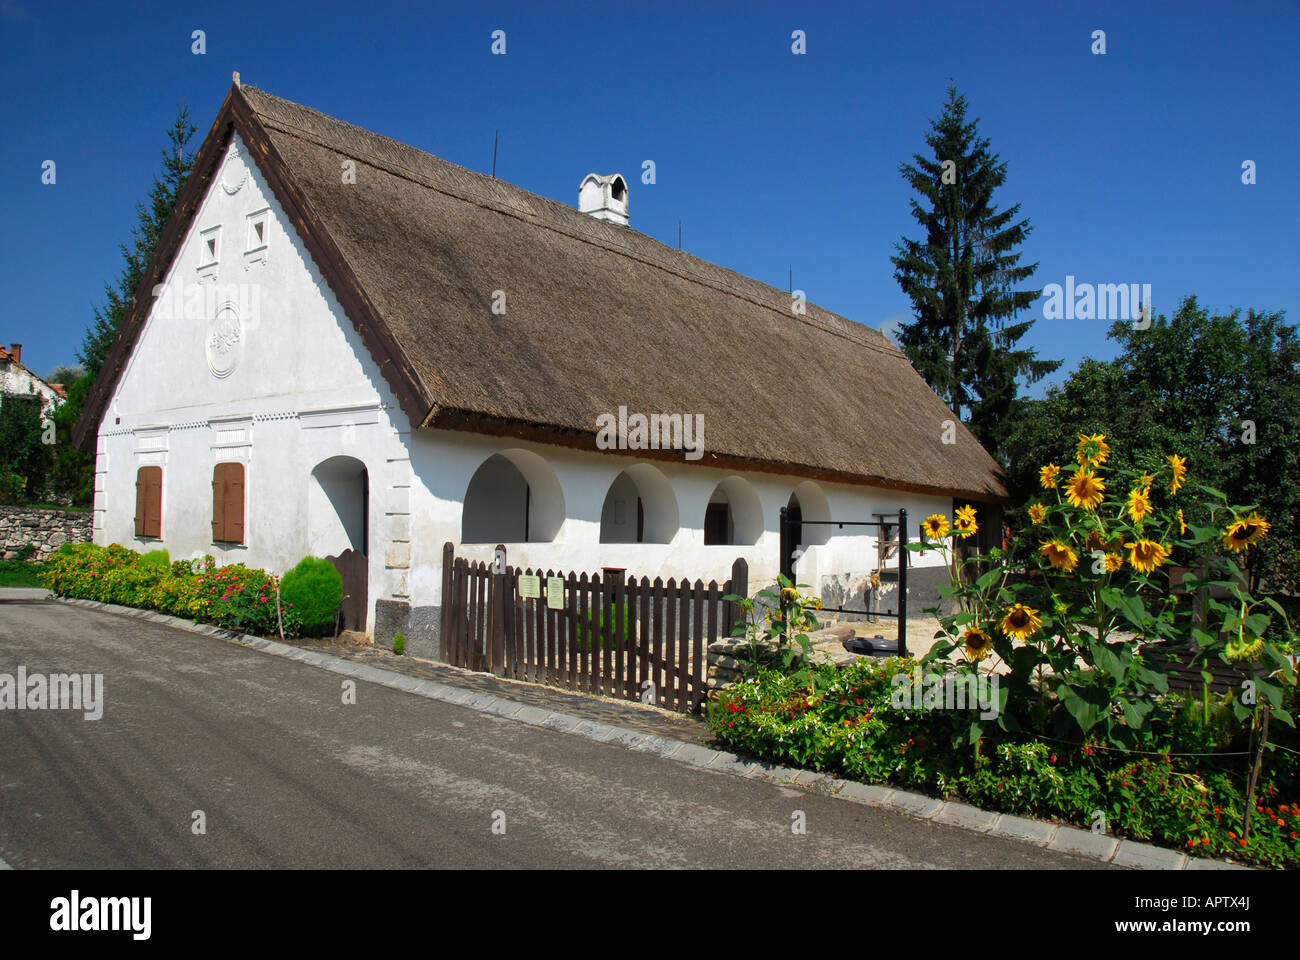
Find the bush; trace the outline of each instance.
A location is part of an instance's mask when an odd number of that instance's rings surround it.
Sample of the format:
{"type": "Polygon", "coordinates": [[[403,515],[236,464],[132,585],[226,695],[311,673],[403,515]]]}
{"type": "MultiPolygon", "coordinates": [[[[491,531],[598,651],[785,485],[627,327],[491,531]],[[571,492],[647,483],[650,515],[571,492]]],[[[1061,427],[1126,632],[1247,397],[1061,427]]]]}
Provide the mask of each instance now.
{"type": "Polygon", "coordinates": [[[399,632],[394,635],[393,642],[393,650],[396,655],[404,655],[405,641],[404,635],[399,632]]]}
{"type": "Polygon", "coordinates": [[[343,594],[341,576],[333,565],[326,560],[309,556],[304,558],[284,576],[281,586],[281,594],[284,601],[292,605],[301,621],[302,633],[307,636],[333,635],[343,594]]]}
{"type": "MultiPolygon", "coordinates": [[[[1241,730],[1230,739],[1225,725],[1232,712],[1220,707],[1208,728],[1200,723],[1204,705],[1190,697],[1171,695],[1159,699],[1152,720],[1152,738],[1142,753],[1112,746],[1098,732],[1078,742],[1040,739],[1030,732],[993,729],[977,742],[954,745],[954,734],[967,735],[973,711],[892,706],[892,677],[912,674],[918,661],[893,659],[882,662],[862,658],[842,669],[823,664],[790,673],[759,666],[749,678],[719,691],[708,704],[708,721],[718,744],[764,760],[805,767],[869,783],[885,783],[971,803],[985,809],[1062,820],[1087,829],[1103,818],[1107,833],[1165,844],[1197,857],[1233,857],[1275,867],[1300,868],[1300,757],[1281,750],[1266,750],[1247,841],[1242,838],[1249,768],[1236,753],[1248,745],[1241,730]]],[[[1289,729],[1273,726],[1269,742],[1291,743],[1289,729]]]]}
{"type": "Polygon", "coordinates": [[[281,617],[276,610],[277,577],[263,570],[237,564],[217,567],[211,555],[198,562],[184,561],[171,562],[163,549],[142,555],[115,544],[105,549],[91,543],[66,545],[52,556],[40,574],[41,582],[58,595],[154,610],[233,630],[270,636],[279,634],[281,619],[286,637],[298,635],[300,620],[293,606],[284,604],[281,617]]]}

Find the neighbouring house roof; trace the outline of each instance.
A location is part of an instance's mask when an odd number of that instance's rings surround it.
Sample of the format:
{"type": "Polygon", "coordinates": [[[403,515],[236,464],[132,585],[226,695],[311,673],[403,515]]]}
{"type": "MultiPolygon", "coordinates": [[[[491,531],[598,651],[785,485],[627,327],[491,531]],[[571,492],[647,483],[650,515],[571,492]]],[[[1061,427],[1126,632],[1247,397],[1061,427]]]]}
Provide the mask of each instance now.
{"type": "Polygon", "coordinates": [[[63,384],[50,383],[22,364],[19,358],[20,355],[0,345],[0,365],[19,369],[26,373],[33,383],[43,385],[63,400],[67,399],[67,393],[63,384]]]}
{"type": "MultiPolygon", "coordinates": [[[[186,189],[140,286],[136,301],[87,400],[77,442],[89,444],[148,310],[147,293],[164,273],[213,177],[233,131],[238,133],[414,425],[485,432],[596,450],[597,417],[625,405],[630,412],[703,414],[706,465],[792,473],[829,480],[988,500],[1007,497],[1000,469],[963,425],[956,423],[955,443],[944,444],[945,421],[957,419],[882,333],[808,303],[806,317],[793,314],[789,294],[572,208],[248,86],[234,86],[207,136],[186,189]],[[356,161],[355,184],[340,176],[343,159],[356,161]],[[506,294],[506,314],[492,313],[494,290],[506,294]]],[[[641,450],[646,455],[680,460],[680,452],[641,450]]]]}

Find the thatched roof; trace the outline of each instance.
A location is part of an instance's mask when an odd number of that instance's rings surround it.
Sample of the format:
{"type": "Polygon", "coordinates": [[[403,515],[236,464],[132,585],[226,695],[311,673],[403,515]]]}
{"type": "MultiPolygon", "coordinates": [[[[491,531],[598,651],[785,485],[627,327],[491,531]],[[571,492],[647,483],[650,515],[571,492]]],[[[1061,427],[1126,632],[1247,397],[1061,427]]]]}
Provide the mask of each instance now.
{"type": "MultiPolygon", "coordinates": [[[[190,185],[201,198],[232,128],[238,131],[415,425],[477,430],[596,450],[597,416],[618,410],[704,415],[705,465],[780,471],[834,480],[984,499],[1002,499],[1006,494],[997,465],[960,424],[954,445],[942,443],[943,421],[956,419],[882,333],[809,304],[806,317],[793,314],[788,293],[675,250],[627,227],[603,222],[561,204],[245,85],[233,89],[201,152],[190,185]],[[356,183],[346,183],[340,173],[343,159],[355,160],[356,183]],[[506,315],[492,313],[494,290],[505,292],[506,315]],[[797,352],[801,374],[783,375],[797,352]]],[[[180,220],[193,217],[183,197],[180,220]]]]}

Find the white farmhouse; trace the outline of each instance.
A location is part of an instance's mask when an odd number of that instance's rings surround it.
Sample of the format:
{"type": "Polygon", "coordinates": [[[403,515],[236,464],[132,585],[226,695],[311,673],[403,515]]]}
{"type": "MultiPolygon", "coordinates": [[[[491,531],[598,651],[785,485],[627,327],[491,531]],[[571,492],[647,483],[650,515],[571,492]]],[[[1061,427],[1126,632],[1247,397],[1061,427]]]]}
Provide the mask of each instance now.
{"type": "Polygon", "coordinates": [[[65,384],[49,383],[21,363],[22,344],[14,343],[7,349],[0,345],[0,395],[39,396],[41,400],[43,421],[48,424],[53,411],[67,399],[65,384]]]}
{"type": "MultiPolygon", "coordinates": [[[[628,185],[621,176],[587,176],[577,210],[236,82],[200,150],[193,173],[89,400],[78,441],[96,450],[94,541],[285,570],[305,555],[352,557],[362,572],[352,624],[385,643],[400,629],[413,652],[437,656],[443,544],[473,559],[488,559],[500,541],[514,565],[583,571],[619,566],[634,575],[725,579],[738,555],[749,563],[751,585],[776,578],[781,507],[803,521],[797,577],[840,600],[884,564],[877,529],[810,524],[910,514],[912,538],[921,517],[952,511],[954,500],[996,504],[1007,495],[996,465],[886,337],[809,303],[800,314],[789,294],[666,246],[628,227],[628,185]],[[651,448],[650,424],[671,434],[651,448]]],[[[923,602],[943,576],[936,551],[915,559],[913,588],[923,602]]]]}

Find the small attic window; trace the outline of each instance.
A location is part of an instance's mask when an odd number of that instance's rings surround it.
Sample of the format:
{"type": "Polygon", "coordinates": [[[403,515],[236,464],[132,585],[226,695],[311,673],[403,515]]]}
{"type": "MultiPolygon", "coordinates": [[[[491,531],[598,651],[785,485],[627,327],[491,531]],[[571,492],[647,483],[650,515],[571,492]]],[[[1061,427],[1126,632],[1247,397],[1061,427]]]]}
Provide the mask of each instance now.
{"type": "Polygon", "coordinates": [[[255,263],[265,264],[267,260],[268,243],[270,231],[270,217],[269,208],[265,208],[248,215],[247,244],[244,256],[245,269],[249,269],[255,263]]]}
{"type": "Polygon", "coordinates": [[[220,244],[220,225],[200,232],[200,238],[201,247],[199,269],[212,266],[219,262],[220,244]]]}
{"type": "Polygon", "coordinates": [[[613,199],[620,201],[626,200],[626,186],[621,177],[615,177],[611,190],[613,199]]]}
{"type": "Polygon", "coordinates": [[[252,251],[266,246],[269,229],[269,211],[264,209],[248,215],[248,225],[247,250],[252,251]]]}

